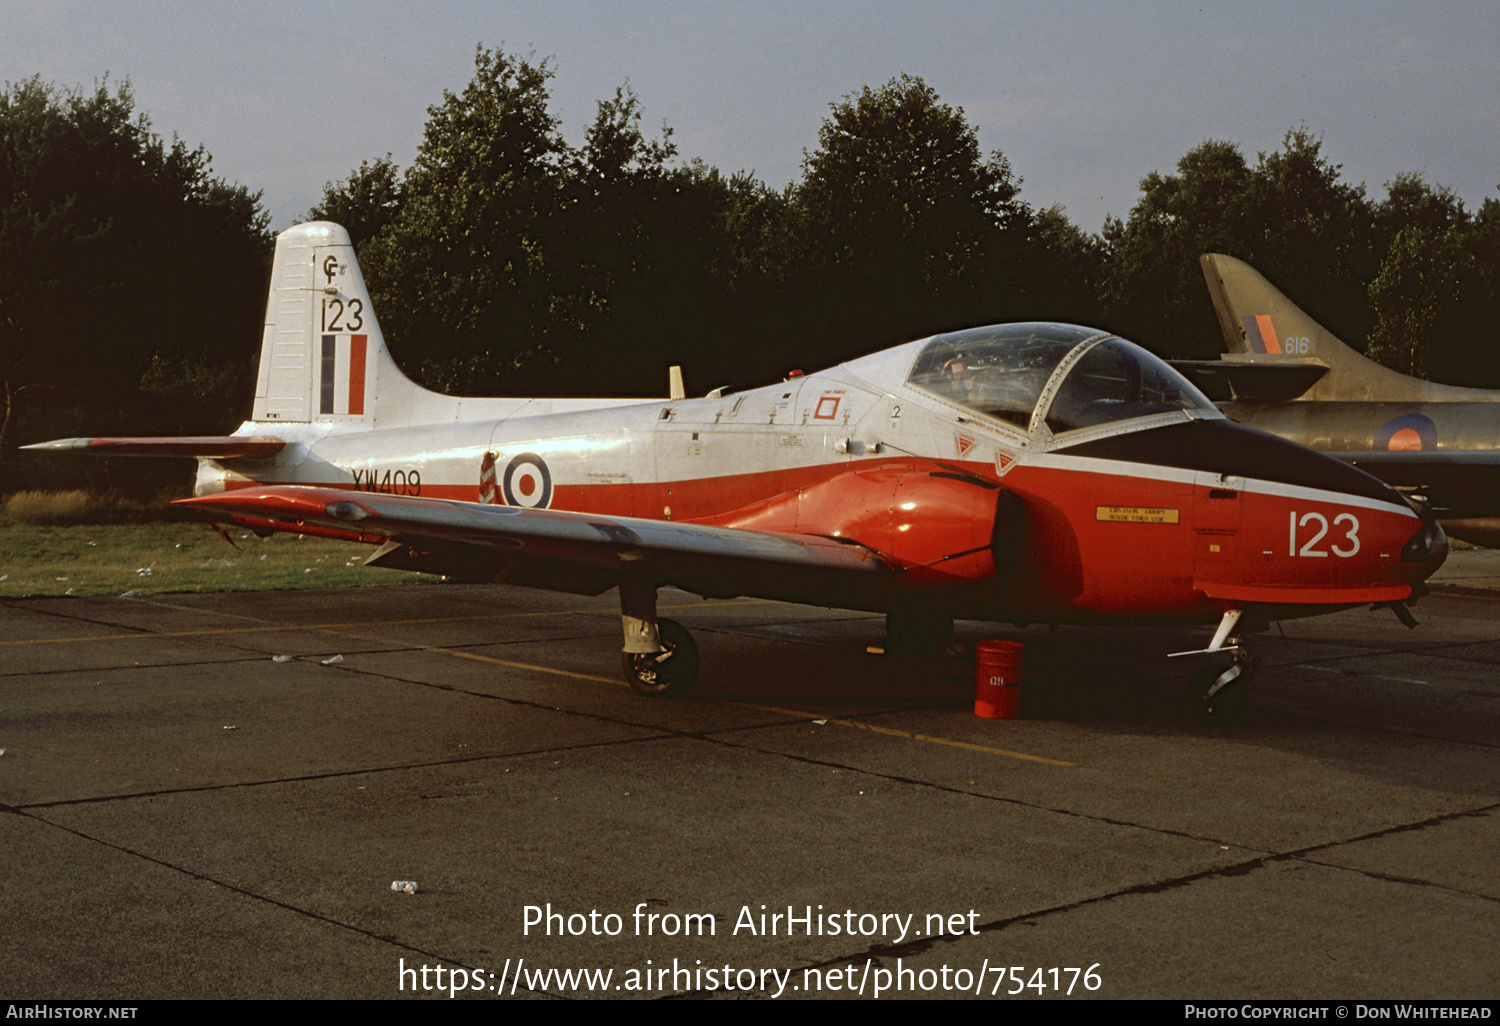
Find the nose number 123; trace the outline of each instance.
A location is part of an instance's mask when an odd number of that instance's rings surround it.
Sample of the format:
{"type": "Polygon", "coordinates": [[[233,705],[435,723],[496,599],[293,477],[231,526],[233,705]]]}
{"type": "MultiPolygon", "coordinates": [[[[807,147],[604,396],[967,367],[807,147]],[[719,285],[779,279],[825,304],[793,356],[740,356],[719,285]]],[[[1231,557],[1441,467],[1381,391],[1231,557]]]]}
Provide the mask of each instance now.
{"type": "Polygon", "coordinates": [[[1358,519],[1350,513],[1342,513],[1333,518],[1331,529],[1328,519],[1322,513],[1308,512],[1300,515],[1294,511],[1289,514],[1289,552],[1290,556],[1326,557],[1330,554],[1344,558],[1353,557],[1359,550],[1360,544],[1358,536],[1359,524],[1358,519]],[[1299,535],[1302,543],[1299,548],[1299,535]]]}

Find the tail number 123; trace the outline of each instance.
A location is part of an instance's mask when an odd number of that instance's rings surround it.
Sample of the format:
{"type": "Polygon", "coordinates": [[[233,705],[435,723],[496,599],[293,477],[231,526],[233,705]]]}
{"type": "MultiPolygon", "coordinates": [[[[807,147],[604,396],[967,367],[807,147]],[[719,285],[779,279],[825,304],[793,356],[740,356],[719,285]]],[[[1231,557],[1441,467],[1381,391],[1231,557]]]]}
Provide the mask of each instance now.
{"type": "Polygon", "coordinates": [[[321,332],[357,332],[363,329],[363,303],[358,298],[348,299],[347,307],[341,298],[324,299],[322,306],[322,321],[321,332]]]}

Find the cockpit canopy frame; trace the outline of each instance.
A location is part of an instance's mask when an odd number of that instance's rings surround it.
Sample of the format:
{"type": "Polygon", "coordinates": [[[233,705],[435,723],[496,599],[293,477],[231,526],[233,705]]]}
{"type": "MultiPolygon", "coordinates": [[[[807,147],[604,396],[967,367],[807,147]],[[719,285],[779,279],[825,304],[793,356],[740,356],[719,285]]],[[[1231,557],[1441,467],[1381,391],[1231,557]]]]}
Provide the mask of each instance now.
{"type": "Polygon", "coordinates": [[[1190,418],[1222,416],[1207,397],[1180,373],[1146,350],[1111,333],[1075,325],[1052,323],[1018,323],[967,329],[932,337],[922,346],[913,363],[906,384],[1045,444],[1055,437],[1119,433],[1190,418]]]}

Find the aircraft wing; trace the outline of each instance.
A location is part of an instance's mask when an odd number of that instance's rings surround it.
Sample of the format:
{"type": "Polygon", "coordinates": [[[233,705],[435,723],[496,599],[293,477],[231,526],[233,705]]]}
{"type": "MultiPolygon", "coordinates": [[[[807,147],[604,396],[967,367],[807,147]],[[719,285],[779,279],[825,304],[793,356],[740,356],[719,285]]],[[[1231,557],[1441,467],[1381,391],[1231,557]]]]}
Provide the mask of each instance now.
{"type": "Polygon", "coordinates": [[[23,449],[87,454],[92,455],[183,456],[224,459],[242,457],[270,457],[281,451],[286,443],[278,438],[262,436],[245,437],[231,436],[186,436],[182,437],[115,437],[58,439],[19,447],[23,449]]]}
{"type": "Polygon", "coordinates": [[[1500,449],[1486,450],[1440,450],[1398,451],[1376,450],[1332,452],[1328,454],[1345,461],[1395,487],[1419,489],[1426,494],[1434,511],[1440,515],[1467,516],[1488,515],[1493,509],[1495,495],[1500,494],[1500,449]]]}
{"type": "Polygon", "coordinates": [[[233,521],[253,528],[320,533],[385,543],[367,562],[371,565],[439,574],[470,581],[517,584],[594,595],[632,577],[713,597],[753,596],[863,609],[875,598],[899,586],[900,574],[876,553],[860,545],[819,536],[745,530],[544,509],[533,509],[315,487],[283,485],[252,487],[175,502],[214,521],[233,521]]]}

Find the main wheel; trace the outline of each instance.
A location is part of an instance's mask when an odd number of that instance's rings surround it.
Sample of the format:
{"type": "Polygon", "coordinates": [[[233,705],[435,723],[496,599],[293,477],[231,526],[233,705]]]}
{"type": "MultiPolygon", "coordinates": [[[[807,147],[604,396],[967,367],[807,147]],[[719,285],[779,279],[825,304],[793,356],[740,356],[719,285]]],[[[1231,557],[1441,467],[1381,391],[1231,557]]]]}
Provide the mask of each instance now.
{"type": "Polygon", "coordinates": [[[696,681],[699,668],[699,659],[696,645],[688,631],[675,621],[668,619],[658,619],[657,624],[658,635],[664,651],[656,653],[623,653],[623,666],[627,683],[637,693],[653,697],[677,698],[689,694],[696,681]]]}
{"type": "Polygon", "coordinates": [[[1248,670],[1237,663],[1228,667],[1210,666],[1194,671],[1190,678],[1189,696],[1194,717],[1197,721],[1206,725],[1226,727],[1239,725],[1247,714],[1249,705],[1248,670]],[[1210,691],[1223,675],[1234,672],[1232,679],[1210,695],[1210,691]]]}

